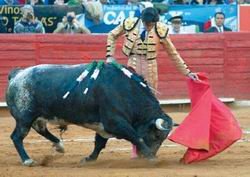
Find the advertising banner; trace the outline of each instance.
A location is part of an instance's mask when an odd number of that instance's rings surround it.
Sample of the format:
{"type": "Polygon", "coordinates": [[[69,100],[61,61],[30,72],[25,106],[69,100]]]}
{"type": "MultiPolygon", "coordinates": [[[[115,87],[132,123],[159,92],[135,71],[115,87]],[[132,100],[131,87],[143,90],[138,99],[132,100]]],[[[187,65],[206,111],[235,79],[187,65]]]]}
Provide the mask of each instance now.
{"type": "MultiPolygon", "coordinates": [[[[80,6],[58,6],[52,5],[54,6],[42,5],[35,5],[37,6],[33,6],[34,10],[35,17],[37,17],[43,24],[45,28],[45,32],[48,33],[52,33],[57,26],[57,23],[61,21],[68,11],[73,11],[77,14],[83,12],[83,8],[80,6]]],[[[19,20],[21,17],[21,7],[23,6],[0,6],[0,14],[1,14],[4,25],[6,25],[9,33],[13,33],[13,30],[15,22],[19,20]]]]}
{"type": "MultiPolygon", "coordinates": [[[[46,5],[44,6],[34,6],[35,15],[43,24],[45,28],[46,33],[50,33],[55,30],[58,22],[60,22],[67,12],[72,11],[76,13],[78,20],[88,28],[89,28],[92,33],[107,33],[121,23],[125,18],[130,17],[140,17],[140,6],[122,5],[103,5],[103,16],[102,20],[98,23],[86,18],[84,8],[81,6],[64,6],[46,5]]],[[[183,24],[186,28],[190,28],[190,33],[197,32],[203,32],[207,24],[209,23],[213,25],[213,19],[214,13],[220,11],[224,12],[226,16],[225,25],[230,28],[234,31],[238,31],[237,12],[237,5],[219,5],[213,6],[207,5],[199,6],[185,5],[183,6],[179,5],[169,6],[169,12],[161,16],[161,21],[165,23],[169,23],[168,21],[173,15],[179,14],[183,16],[183,24]]],[[[3,22],[7,27],[9,33],[13,32],[14,23],[21,18],[21,6],[0,6],[0,13],[2,17],[3,22]]],[[[249,7],[245,10],[244,6],[242,11],[247,17],[249,12],[249,7]]],[[[241,24],[244,29],[247,24],[242,22],[241,24]]]]}
{"type": "Polygon", "coordinates": [[[139,17],[140,15],[140,13],[139,6],[123,5],[104,5],[103,8],[103,19],[97,24],[94,22],[86,18],[85,19],[85,14],[78,14],[77,18],[80,21],[93,33],[107,33],[114,28],[119,24],[126,18],[131,17],[139,17]]]}
{"type": "MultiPolygon", "coordinates": [[[[214,14],[219,11],[224,13],[226,17],[225,22],[225,26],[230,28],[234,31],[238,31],[237,12],[237,5],[204,5],[200,6],[194,5],[195,6],[189,5],[173,5],[169,6],[169,10],[167,14],[161,15],[161,21],[165,23],[169,23],[168,20],[173,16],[178,14],[183,16],[183,24],[186,28],[195,26],[197,28],[192,28],[194,31],[190,30],[190,33],[199,32],[204,32],[207,23],[214,24],[214,14]]],[[[140,10],[139,6],[119,5],[106,5],[102,8],[104,9],[104,15],[103,19],[99,24],[95,24],[90,21],[84,22],[83,17],[81,21],[93,32],[98,33],[106,33],[110,31],[127,17],[136,17],[140,16],[140,10]]]]}

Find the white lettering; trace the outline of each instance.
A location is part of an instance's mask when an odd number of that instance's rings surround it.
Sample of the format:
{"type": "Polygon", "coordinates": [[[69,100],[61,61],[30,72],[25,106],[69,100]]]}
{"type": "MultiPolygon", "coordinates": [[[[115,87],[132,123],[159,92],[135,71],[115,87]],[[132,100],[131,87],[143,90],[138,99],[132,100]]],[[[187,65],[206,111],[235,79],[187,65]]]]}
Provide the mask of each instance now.
{"type": "Polygon", "coordinates": [[[115,16],[116,18],[116,13],[113,11],[108,11],[110,12],[106,12],[104,15],[103,20],[106,25],[109,25],[114,24],[115,16]]]}
{"type": "Polygon", "coordinates": [[[118,15],[115,21],[114,22],[115,25],[117,25],[123,21],[124,21],[125,17],[125,15],[124,11],[121,11],[118,15]]]}
{"type": "MultiPolygon", "coordinates": [[[[126,17],[126,15],[125,11],[116,12],[114,11],[107,11],[104,15],[103,20],[106,25],[117,25],[124,21],[126,17]]],[[[135,15],[135,11],[129,11],[127,15],[129,16],[127,17],[134,17],[135,15]]]]}

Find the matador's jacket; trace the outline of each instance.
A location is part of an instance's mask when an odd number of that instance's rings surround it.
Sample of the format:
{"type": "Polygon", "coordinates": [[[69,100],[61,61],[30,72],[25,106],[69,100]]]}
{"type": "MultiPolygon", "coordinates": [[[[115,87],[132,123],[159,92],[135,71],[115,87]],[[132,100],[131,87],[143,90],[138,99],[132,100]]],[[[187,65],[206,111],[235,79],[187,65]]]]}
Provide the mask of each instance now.
{"type": "Polygon", "coordinates": [[[159,45],[162,45],[169,55],[171,59],[175,64],[178,70],[186,76],[190,71],[184,61],[180,56],[170,39],[168,35],[168,28],[166,24],[159,22],[157,22],[153,28],[147,34],[144,41],[140,38],[140,27],[142,24],[141,19],[137,18],[127,18],[119,25],[108,34],[107,41],[107,50],[106,57],[113,56],[115,51],[115,42],[118,37],[125,34],[125,38],[124,43],[122,49],[123,53],[129,58],[128,62],[128,66],[132,67],[135,71],[144,76],[147,81],[153,88],[157,89],[158,77],[157,63],[156,58],[159,45]]]}

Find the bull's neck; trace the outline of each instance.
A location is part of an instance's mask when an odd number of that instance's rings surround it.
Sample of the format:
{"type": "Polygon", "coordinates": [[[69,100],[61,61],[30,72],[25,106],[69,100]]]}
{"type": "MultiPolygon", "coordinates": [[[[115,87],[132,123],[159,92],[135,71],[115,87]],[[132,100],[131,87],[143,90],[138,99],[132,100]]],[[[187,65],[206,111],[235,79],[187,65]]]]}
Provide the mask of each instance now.
{"type": "Polygon", "coordinates": [[[159,102],[155,101],[155,102],[153,101],[149,101],[151,102],[144,101],[146,102],[142,102],[140,106],[141,106],[140,111],[140,116],[144,121],[147,120],[154,118],[160,117],[164,114],[159,104],[159,102]]]}

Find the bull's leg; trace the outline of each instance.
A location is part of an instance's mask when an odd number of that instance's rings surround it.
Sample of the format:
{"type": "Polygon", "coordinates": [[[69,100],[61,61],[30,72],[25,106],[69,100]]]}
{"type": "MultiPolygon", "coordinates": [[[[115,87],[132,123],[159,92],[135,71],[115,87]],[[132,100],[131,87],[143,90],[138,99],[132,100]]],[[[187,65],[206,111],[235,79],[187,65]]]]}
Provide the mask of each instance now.
{"type": "Polygon", "coordinates": [[[18,121],[17,119],[16,124],[16,126],[12,134],[11,135],[11,139],[12,139],[16,149],[21,158],[23,165],[28,166],[32,166],[34,163],[35,162],[31,159],[30,158],[26,152],[23,145],[23,139],[26,137],[29,132],[31,127],[31,123],[28,123],[24,121],[18,121]]]}
{"type": "Polygon", "coordinates": [[[57,152],[64,153],[64,146],[62,141],[55,136],[48,130],[46,125],[47,123],[46,121],[42,119],[40,119],[36,120],[32,125],[32,127],[35,131],[36,129],[36,132],[52,142],[54,147],[57,152]]]}
{"type": "Polygon", "coordinates": [[[153,154],[146,144],[145,144],[144,140],[140,137],[139,136],[133,127],[125,120],[124,119],[117,116],[113,116],[112,119],[113,120],[106,119],[102,119],[105,121],[103,122],[105,130],[109,133],[114,135],[118,138],[122,138],[128,141],[129,141],[137,147],[142,156],[148,159],[153,159],[155,158],[153,154]],[[112,122],[112,124],[109,123],[112,122]]]}
{"type": "Polygon", "coordinates": [[[95,139],[95,146],[93,152],[87,157],[82,160],[81,163],[93,161],[95,161],[98,157],[102,149],[104,149],[106,145],[108,139],[104,138],[98,134],[96,132],[95,139]]]}

